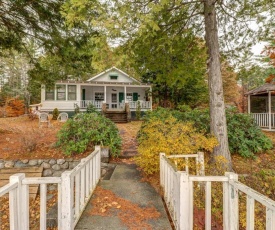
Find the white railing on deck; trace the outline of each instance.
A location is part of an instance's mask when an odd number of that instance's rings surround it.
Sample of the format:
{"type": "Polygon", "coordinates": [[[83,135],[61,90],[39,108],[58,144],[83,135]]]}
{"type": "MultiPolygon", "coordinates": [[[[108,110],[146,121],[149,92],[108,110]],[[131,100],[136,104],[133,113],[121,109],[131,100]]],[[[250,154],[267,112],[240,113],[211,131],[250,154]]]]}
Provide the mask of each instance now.
{"type": "MultiPolygon", "coordinates": [[[[254,119],[256,123],[259,127],[266,128],[270,127],[269,126],[269,113],[251,113],[251,115],[254,119]]],[[[275,126],[275,113],[271,113],[270,115],[271,115],[270,119],[271,123],[271,127],[274,128],[275,126]]]]}
{"type": "Polygon", "coordinates": [[[80,103],[80,108],[87,108],[88,106],[88,105],[92,104],[95,108],[100,109],[102,108],[102,101],[90,100],[81,100],[80,103]]]}
{"type": "MultiPolygon", "coordinates": [[[[149,101],[139,101],[140,107],[140,109],[151,109],[151,102],[149,101]]],[[[129,105],[130,109],[137,109],[138,107],[138,101],[129,101],[129,105]]]]}
{"type": "Polygon", "coordinates": [[[178,171],[175,165],[162,153],[160,155],[160,173],[161,185],[164,190],[164,198],[176,228],[179,230],[193,230],[193,222],[194,182],[205,182],[205,230],[211,230],[211,182],[221,182],[223,185],[223,230],[239,229],[239,191],[246,195],[247,200],[246,205],[246,225],[248,230],[253,230],[255,221],[255,212],[254,205],[256,201],[266,207],[266,230],[275,230],[275,202],[267,197],[266,197],[249,187],[243,184],[238,181],[238,175],[233,173],[225,173],[225,176],[191,176],[186,172],[178,171]]]}
{"type": "Polygon", "coordinates": [[[37,184],[40,185],[40,230],[46,230],[47,210],[47,184],[58,184],[58,230],[72,230],[75,226],[86,206],[100,178],[101,163],[100,158],[100,147],[96,146],[95,151],[81,161],[73,170],[62,173],[61,177],[25,178],[25,174],[21,173],[12,175],[8,184],[0,188],[0,197],[9,194],[9,210],[10,230],[29,230],[29,186],[37,184]]]}

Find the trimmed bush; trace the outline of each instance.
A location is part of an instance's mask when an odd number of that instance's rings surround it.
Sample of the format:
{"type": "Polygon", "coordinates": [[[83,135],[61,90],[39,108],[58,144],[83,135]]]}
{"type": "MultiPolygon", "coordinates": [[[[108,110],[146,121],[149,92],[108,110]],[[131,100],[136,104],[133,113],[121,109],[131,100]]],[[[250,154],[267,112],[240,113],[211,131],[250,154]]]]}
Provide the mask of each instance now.
{"type": "MultiPolygon", "coordinates": [[[[159,153],[163,151],[166,155],[177,154],[191,154],[195,153],[200,150],[212,151],[212,150],[218,143],[216,138],[208,136],[198,133],[191,123],[185,122],[180,121],[171,114],[165,112],[164,116],[153,116],[154,112],[149,113],[151,117],[148,121],[148,115],[139,133],[138,142],[139,140],[139,145],[138,149],[139,155],[136,159],[136,163],[148,174],[152,174],[159,171],[159,153]]],[[[160,111],[156,111],[157,115],[160,111]]]]}
{"type": "Polygon", "coordinates": [[[59,110],[56,108],[55,108],[52,113],[53,117],[52,116],[52,120],[57,120],[57,119],[59,115],[59,110]]]}
{"type": "Polygon", "coordinates": [[[108,119],[101,115],[97,113],[78,113],[73,119],[69,119],[62,127],[58,134],[57,146],[61,146],[64,151],[66,155],[79,154],[85,152],[88,148],[92,148],[96,145],[107,146],[111,149],[110,150],[112,156],[116,157],[120,154],[121,144],[121,140],[118,129],[114,123],[108,119]]]}

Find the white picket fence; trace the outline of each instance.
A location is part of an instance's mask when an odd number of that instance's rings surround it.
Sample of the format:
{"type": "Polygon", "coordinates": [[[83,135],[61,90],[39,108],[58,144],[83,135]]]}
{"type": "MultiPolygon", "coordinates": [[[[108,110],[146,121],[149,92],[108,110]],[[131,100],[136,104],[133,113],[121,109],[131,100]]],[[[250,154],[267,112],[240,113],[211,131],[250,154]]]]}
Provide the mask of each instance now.
{"type": "Polygon", "coordinates": [[[211,182],[221,182],[223,185],[223,229],[228,230],[239,229],[239,193],[241,192],[246,195],[246,230],[253,230],[255,221],[255,200],[266,207],[266,230],[275,230],[275,202],[267,197],[266,197],[249,187],[239,182],[237,174],[227,172],[224,176],[192,176],[183,171],[178,171],[176,167],[162,152],[160,155],[160,183],[164,190],[164,198],[175,226],[177,230],[193,230],[194,189],[194,182],[204,182],[205,192],[205,230],[211,230],[211,182]]]}
{"type": "Polygon", "coordinates": [[[81,160],[81,161],[73,170],[62,173],[61,177],[28,178],[22,173],[17,174],[10,176],[10,183],[0,188],[0,197],[1,197],[9,193],[9,210],[10,230],[29,230],[29,185],[40,184],[40,230],[46,230],[47,200],[47,184],[57,184],[58,190],[58,230],[70,230],[74,229],[92,194],[100,178],[101,170],[100,147],[96,146],[94,151],[87,157],[81,160]]]}

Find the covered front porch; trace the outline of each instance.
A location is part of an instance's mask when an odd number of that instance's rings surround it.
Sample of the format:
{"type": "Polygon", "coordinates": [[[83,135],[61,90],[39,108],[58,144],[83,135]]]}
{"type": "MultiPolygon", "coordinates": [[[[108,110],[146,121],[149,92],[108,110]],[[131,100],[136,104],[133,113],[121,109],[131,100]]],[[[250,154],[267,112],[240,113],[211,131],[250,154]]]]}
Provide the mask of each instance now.
{"type": "Polygon", "coordinates": [[[104,82],[88,83],[80,83],[68,81],[64,82],[58,82],[53,89],[49,89],[46,87],[42,88],[41,95],[41,103],[42,105],[41,110],[51,112],[55,107],[60,111],[74,111],[76,107],[79,107],[80,111],[85,111],[88,105],[92,104],[97,109],[101,111],[103,104],[106,110],[125,111],[125,105],[128,104],[129,109],[134,112],[138,109],[142,111],[152,110],[151,86],[146,84],[140,84],[140,85],[128,83],[108,83],[104,82]]]}
{"type": "Polygon", "coordinates": [[[263,129],[264,130],[275,131],[275,85],[270,83],[267,83],[255,89],[250,91],[246,94],[248,97],[248,112],[254,119],[257,125],[263,129]]]}

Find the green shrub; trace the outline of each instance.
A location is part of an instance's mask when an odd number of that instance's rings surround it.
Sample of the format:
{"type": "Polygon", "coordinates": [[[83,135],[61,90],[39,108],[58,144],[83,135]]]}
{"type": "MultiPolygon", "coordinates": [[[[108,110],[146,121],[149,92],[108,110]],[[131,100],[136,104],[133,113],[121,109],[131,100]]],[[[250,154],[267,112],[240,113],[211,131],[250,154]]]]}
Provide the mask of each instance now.
{"type": "MultiPolygon", "coordinates": [[[[247,114],[239,113],[237,111],[234,107],[226,109],[227,124],[229,145],[230,152],[238,154],[244,157],[254,157],[256,153],[263,152],[272,148],[272,142],[261,130],[256,124],[251,116],[247,114]]],[[[149,120],[154,117],[160,117],[160,119],[165,119],[171,114],[177,119],[185,122],[189,122],[193,123],[194,127],[201,133],[208,134],[210,133],[210,120],[209,109],[198,109],[190,110],[185,106],[180,109],[184,112],[171,110],[161,108],[146,114],[145,119],[144,117],[145,122],[149,120]]]]}
{"type": "Polygon", "coordinates": [[[57,120],[57,119],[59,115],[59,110],[56,108],[55,108],[52,113],[53,117],[52,116],[52,120],[57,120]]]}
{"type": "MultiPolygon", "coordinates": [[[[239,154],[244,157],[254,157],[255,153],[259,153],[268,150],[272,148],[272,142],[261,130],[256,124],[251,116],[247,114],[240,113],[234,108],[227,108],[226,111],[227,125],[229,145],[230,152],[239,154]]],[[[206,133],[210,133],[210,122],[209,109],[200,110],[196,109],[189,112],[184,113],[184,120],[189,121],[193,121],[195,126],[198,130],[206,133]]]]}
{"type": "Polygon", "coordinates": [[[58,134],[57,146],[61,146],[64,151],[66,155],[79,154],[85,152],[89,147],[92,148],[96,145],[107,146],[110,148],[110,152],[112,156],[116,157],[120,154],[121,144],[121,140],[118,129],[113,122],[108,119],[97,113],[79,113],[73,119],[69,119],[62,127],[58,134]]]}
{"type": "Polygon", "coordinates": [[[75,115],[79,113],[80,113],[80,108],[76,102],[74,105],[74,111],[75,115]]]}
{"type": "Polygon", "coordinates": [[[141,116],[141,108],[140,101],[137,101],[137,105],[136,114],[136,120],[140,120],[141,116]]]}
{"type": "Polygon", "coordinates": [[[273,147],[272,142],[261,130],[256,124],[251,116],[247,114],[238,113],[235,109],[227,109],[226,114],[227,118],[228,130],[229,148],[231,153],[237,153],[244,157],[254,157],[256,152],[257,153],[263,152],[272,148],[273,147]]]}
{"type": "Polygon", "coordinates": [[[89,113],[99,113],[95,106],[94,105],[90,103],[90,105],[89,103],[86,109],[86,112],[89,113]]]}

